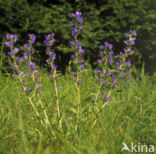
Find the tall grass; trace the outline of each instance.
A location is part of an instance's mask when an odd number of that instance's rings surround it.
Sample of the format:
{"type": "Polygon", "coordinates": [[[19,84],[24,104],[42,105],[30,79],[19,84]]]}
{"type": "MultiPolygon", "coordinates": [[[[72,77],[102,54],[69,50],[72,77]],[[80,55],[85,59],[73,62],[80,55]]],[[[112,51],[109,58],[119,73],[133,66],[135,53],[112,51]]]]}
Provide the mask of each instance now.
{"type": "Polygon", "coordinates": [[[29,154],[33,153],[42,154],[40,153],[49,154],[53,153],[64,154],[84,154],[114,154],[121,153],[122,143],[123,141],[129,145],[131,142],[140,143],[148,145],[152,144],[156,144],[156,105],[155,107],[156,99],[156,79],[145,76],[143,68],[141,73],[134,70],[134,74],[130,78],[130,84],[126,86],[124,80],[119,81],[121,86],[113,90],[110,104],[106,105],[103,110],[99,110],[98,106],[104,102],[99,101],[96,108],[91,96],[95,82],[92,71],[88,71],[84,74],[84,78],[80,87],[81,103],[79,114],[79,119],[78,124],[76,119],[77,111],[77,92],[73,84],[73,80],[72,76],[66,75],[62,75],[57,78],[57,81],[61,88],[59,93],[60,107],[60,115],[62,123],[62,129],[58,129],[59,121],[57,114],[56,99],[54,85],[50,80],[48,75],[43,69],[41,72],[41,84],[43,85],[42,104],[31,94],[31,98],[34,108],[26,95],[20,90],[21,86],[15,78],[9,77],[5,77],[1,74],[0,81],[0,153],[24,153],[29,154]],[[46,111],[50,125],[48,125],[45,113],[46,111]],[[77,129],[75,129],[75,123],[77,125],[77,129]]]}

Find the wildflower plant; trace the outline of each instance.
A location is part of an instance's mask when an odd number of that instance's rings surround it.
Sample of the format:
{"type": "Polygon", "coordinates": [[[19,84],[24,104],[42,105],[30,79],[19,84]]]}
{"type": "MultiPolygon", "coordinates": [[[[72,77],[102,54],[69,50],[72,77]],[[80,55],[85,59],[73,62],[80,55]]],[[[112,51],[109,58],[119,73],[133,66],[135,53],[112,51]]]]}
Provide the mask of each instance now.
{"type": "Polygon", "coordinates": [[[51,69],[51,72],[49,76],[52,81],[53,79],[54,85],[54,86],[56,97],[57,114],[58,116],[60,129],[62,129],[62,124],[60,111],[59,98],[59,90],[60,88],[58,84],[57,86],[57,82],[56,79],[58,75],[57,72],[57,65],[55,64],[56,54],[55,52],[51,52],[51,47],[52,47],[55,40],[54,38],[55,34],[53,33],[46,35],[45,38],[44,43],[46,46],[46,54],[48,55],[48,59],[46,61],[48,65],[51,69]]]}
{"type": "Polygon", "coordinates": [[[83,79],[82,78],[82,73],[85,68],[84,59],[83,60],[83,55],[85,51],[83,48],[79,39],[80,32],[83,28],[82,24],[83,20],[82,13],[78,11],[74,12],[76,13],[71,13],[72,21],[70,21],[70,25],[72,28],[72,34],[73,40],[70,40],[69,42],[72,47],[76,52],[75,53],[71,55],[71,59],[70,64],[72,63],[73,70],[72,70],[71,74],[76,77],[75,85],[77,90],[77,118],[75,128],[77,131],[78,120],[79,122],[80,106],[80,85],[83,79]]]}
{"type": "MultiPolygon", "coordinates": [[[[97,60],[97,67],[95,71],[95,77],[94,81],[96,85],[96,90],[92,89],[93,93],[90,95],[93,95],[93,105],[88,108],[83,109],[81,94],[80,96],[81,85],[84,84],[83,79],[83,73],[85,70],[85,64],[84,55],[85,51],[81,44],[80,37],[80,33],[83,28],[82,24],[83,20],[82,13],[77,11],[71,14],[72,20],[70,22],[72,39],[69,42],[74,53],[71,55],[71,59],[69,63],[71,70],[70,75],[70,79],[73,79],[77,95],[76,107],[74,109],[74,115],[72,118],[74,121],[74,125],[76,132],[78,129],[78,127],[81,122],[81,115],[87,118],[89,117],[84,114],[84,109],[86,113],[93,113],[93,115],[96,115],[103,110],[105,106],[109,104],[111,100],[113,90],[120,86],[120,80],[122,79],[129,80],[131,63],[130,58],[135,53],[132,47],[135,43],[136,31],[132,30],[128,33],[125,34],[126,38],[127,38],[124,42],[126,46],[123,51],[116,55],[113,49],[113,45],[107,41],[99,46],[99,57],[97,60]]],[[[28,99],[41,123],[44,128],[51,128],[53,136],[57,136],[56,135],[52,128],[52,123],[49,119],[50,113],[48,116],[45,106],[42,101],[42,94],[40,80],[40,72],[37,66],[32,60],[32,56],[35,51],[34,47],[33,47],[37,37],[33,34],[28,34],[29,40],[23,45],[24,52],[20,51],[20,49],[14,46],[18,39],[16,35],[8,34],[6,36],[7,40],[5,44],[9,49],[8,53],[10,64],[13,69],[13,76],[20,81],[23,94],[25,94],[28,99]],[[34,103],[36,100],[37,104],[34,103]]],[[[63,132],[64,127],[63,127],[67,120],[63,120],[64,113],[61,113],[60,108],[60,87],[57,80],[58,74],[56,62],[56,53],[52,51],[52,47],[55,41],[54,36],[55,36],[54,32],[45,36],[44,44],[46,47],[46,53],[47,57],[46,62],[50,70],[49,78],[53,83],[54,87],[56,104],[56,108],[52,112],[57,115],[58,122],[56,124],[61,132],[63,132]]],[[[94,127],[97,121],[95,118],[93,124],[92,122],[92,127],[94,127]]],[[[87,123],[90,120],[86,120],[87,123]]]]}

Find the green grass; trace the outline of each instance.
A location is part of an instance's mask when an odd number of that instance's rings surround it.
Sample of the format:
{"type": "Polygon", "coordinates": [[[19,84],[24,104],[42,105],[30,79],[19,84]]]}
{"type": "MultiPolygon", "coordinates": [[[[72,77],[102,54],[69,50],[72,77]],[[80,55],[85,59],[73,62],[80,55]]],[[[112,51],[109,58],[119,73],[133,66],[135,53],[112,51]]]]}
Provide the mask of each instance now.
{"type": "Polygon", "coordinates": [[[78,128],[76,131],[75,129],[77,110],[77,93],[72,80],[68,75],[58,77],[58,82],[61,88],[59,92],[60,110],[63,130],[59,128],[59,120],[57,116],[57,111],[56,107],[55,94],[52,81],[51,83],[48,76],[44,71],[40,73],[43,87],[42,102],[44,107],[42,108],[36,97],[30,94],[32,101],[35,106],[34,110],[26,95],[22,93],[20,89],[21,85],[13,78],[9,77],[0,76],[0,153],[4,153],[12,154],[10,153],[43,154],[92,154],[121,154],[122,142],[126,142],[128,146],[132,142],[136,144],[139,143],[148,145],[151,144],[156,144],[156,81],[154,77],[149,78],[144,75],[144,71],[142,69],[142,73],[135,72],[131,78],[129,86],[125,86],[123,81],[120,82],[122,93],[119,92],[120,87],[113,91],[111,95],[112,96],[110,104],[105,106],[103,110],[97,114],[99,109],[98,106],[102,105],[103,101],[99,101],[97,105],[94,104],[92,100],[92,94],[95,83],[92,73],[86,72],[80,88],[80,100],[81,98],[80,111],[78,124],[78,128]],[[44,126],[41,123],[41,119],[44,123],[45,117],[44,111],[46,112],[50,123],[50,127],[46,121],[44,126]],[[39,115],[38,117],[35,110],[35,109],[38,111],[39,115]]]}

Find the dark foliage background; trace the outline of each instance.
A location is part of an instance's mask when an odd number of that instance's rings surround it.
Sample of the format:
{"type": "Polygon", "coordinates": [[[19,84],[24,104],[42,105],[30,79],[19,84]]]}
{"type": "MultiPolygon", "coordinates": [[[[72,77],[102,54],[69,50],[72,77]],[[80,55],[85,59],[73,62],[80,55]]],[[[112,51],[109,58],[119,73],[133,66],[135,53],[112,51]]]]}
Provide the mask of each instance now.
{"type": "Polygon", "coordinates": [[[129,31],[131,29],[136,29],[138,34],[135,49],[138,55],[133,59],[138,65],[140,61],[141,62],[145,62],[146,70],[152,72],[156,71],[156,54],[154,50],[156,43],[156,23],[155,25],[156,17],[156,8],[154,8],[156,5],[156,1],[152,0],[95,0],[97,1],[91,0],[90,1],[84,0],[67,0],[69,1],[61,0],[56,1],[50,0],[0,0],[0,33],[1,53],[0,51],[1,60],[0,69],[6,70],[7,66],[7,59],[6,55],[7,51],[3,45],[3,44],[6,33],[12,33],[17,34],[19,38],[18,45],[21,45],[27,41],[27,33],[33,33],[37,35],[37,41],[35,45],[36,53],[34,59],[41,67],[44,66],[46,57],[44,51],[45,47],[43,45],[44,35],[54,32],[56,35],[56,41],[53,49],[57,54],[57,61],[60,65],[62,70],[65,70],[65,66],[68,64],[69,56],[72,52],[68,43],[71,38],[71,28],[69,24],[71,12],[78,10],[83,12],[84,21],[83,25],[84,29],[82,33],[82,44],[87,53],[86,59],[88,59],[92,65],[96,58],[97,53],[99,49],[98,48],[100,44],[107,40],[111,42],[114,46],[114,50],[116,53],[122,51],[124,37],[124,33],[129,31]]]}

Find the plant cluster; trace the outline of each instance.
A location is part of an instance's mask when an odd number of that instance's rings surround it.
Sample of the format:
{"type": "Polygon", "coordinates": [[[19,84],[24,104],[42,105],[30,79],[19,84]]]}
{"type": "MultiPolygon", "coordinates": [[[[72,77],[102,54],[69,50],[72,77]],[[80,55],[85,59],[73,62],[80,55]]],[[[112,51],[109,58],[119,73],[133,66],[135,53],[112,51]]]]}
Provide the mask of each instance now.
{"type": "MultiPolygon", "coordinates": [[[[130,59],[134,52],[132,47],[135,43],[136,31],[131,29],[130,32],[125,34],[126,38],[127,38],[124,42],[126,47],[123,50],[119,55],[115,55],[113,49],[113,45],[107,41],[102,45],[99,46],[99,57],[97,60],[97,69],[94,74],[96,84],[92,91],[94,92],[90,95],[92,98],[95,108],[94,110],[97,114],[104,109],[104,107],[110,103],[111,93],[115,88],[119,86],[119,79],[127,78],[127,74],[129,74],[130,70],[131,63],[130,59]]],[[[20,54],[21,50],[14,45],[18,39],[16,35],[10,34],[6,35],[7,40],[4,44],[9,47],[10,51],[8,53],[11,67],[13,68],[13,76],[19,79],[21,83],[21,88],[27,96],[32,106],[35,111],[37,116],[41,115],[33,103],[33,99],[38,100],[43,110],[44,116],[44,120],[41,119],[41,123],[46,127],[48,126],[51,127],[50,121],[43,104],[42,99],[42,94],[39,74],[40,72],[35,64],[32,60],[32,55],[35,51],[33,44],[35,43],[36,37],[34,34],[28,34],[29,39],[27,43],[24,44],[24,52],[20,54]]],[[[77,99],[75,124],[75,130],[77,130],[79,124],[82,104],[81,99],[81,84],[83,84],[83,74],[86,70],[85,61],[83,57],[85,51],[81,44],[80,38],[81,32],[83,28],[83,21],[82,12],[77,11],[71,14],[72,20],[70,24],[72,28],[72,38],[69,42],[72,49],[76,52],[71,57],[70,65],[69,66],[71,71],[69,73],[70,79],[74,79],[72,84],[76,86],[75,87],[77,94],[77,99]]],[[[57,71],[57,67],[55,63],[56,53],[51,49],[55,41],[54,36],[55,36],[54,32],[45,36],[44,44],[46,47],[45,51],[48,57],[46,61],[51,70],[49,76],[53,83],[55,91],[56,101],[57,115],[59,123],[59,129],[63,132],[62,119],[60,109],[59,89],[61,88],[57,83],[57,79],[58,75],[57,71]]],[[[92,125],[94,127],[96,120],[96,118],[92,125]]],[[[56,134],[53,132],[54,136],[56,134]]]]}

